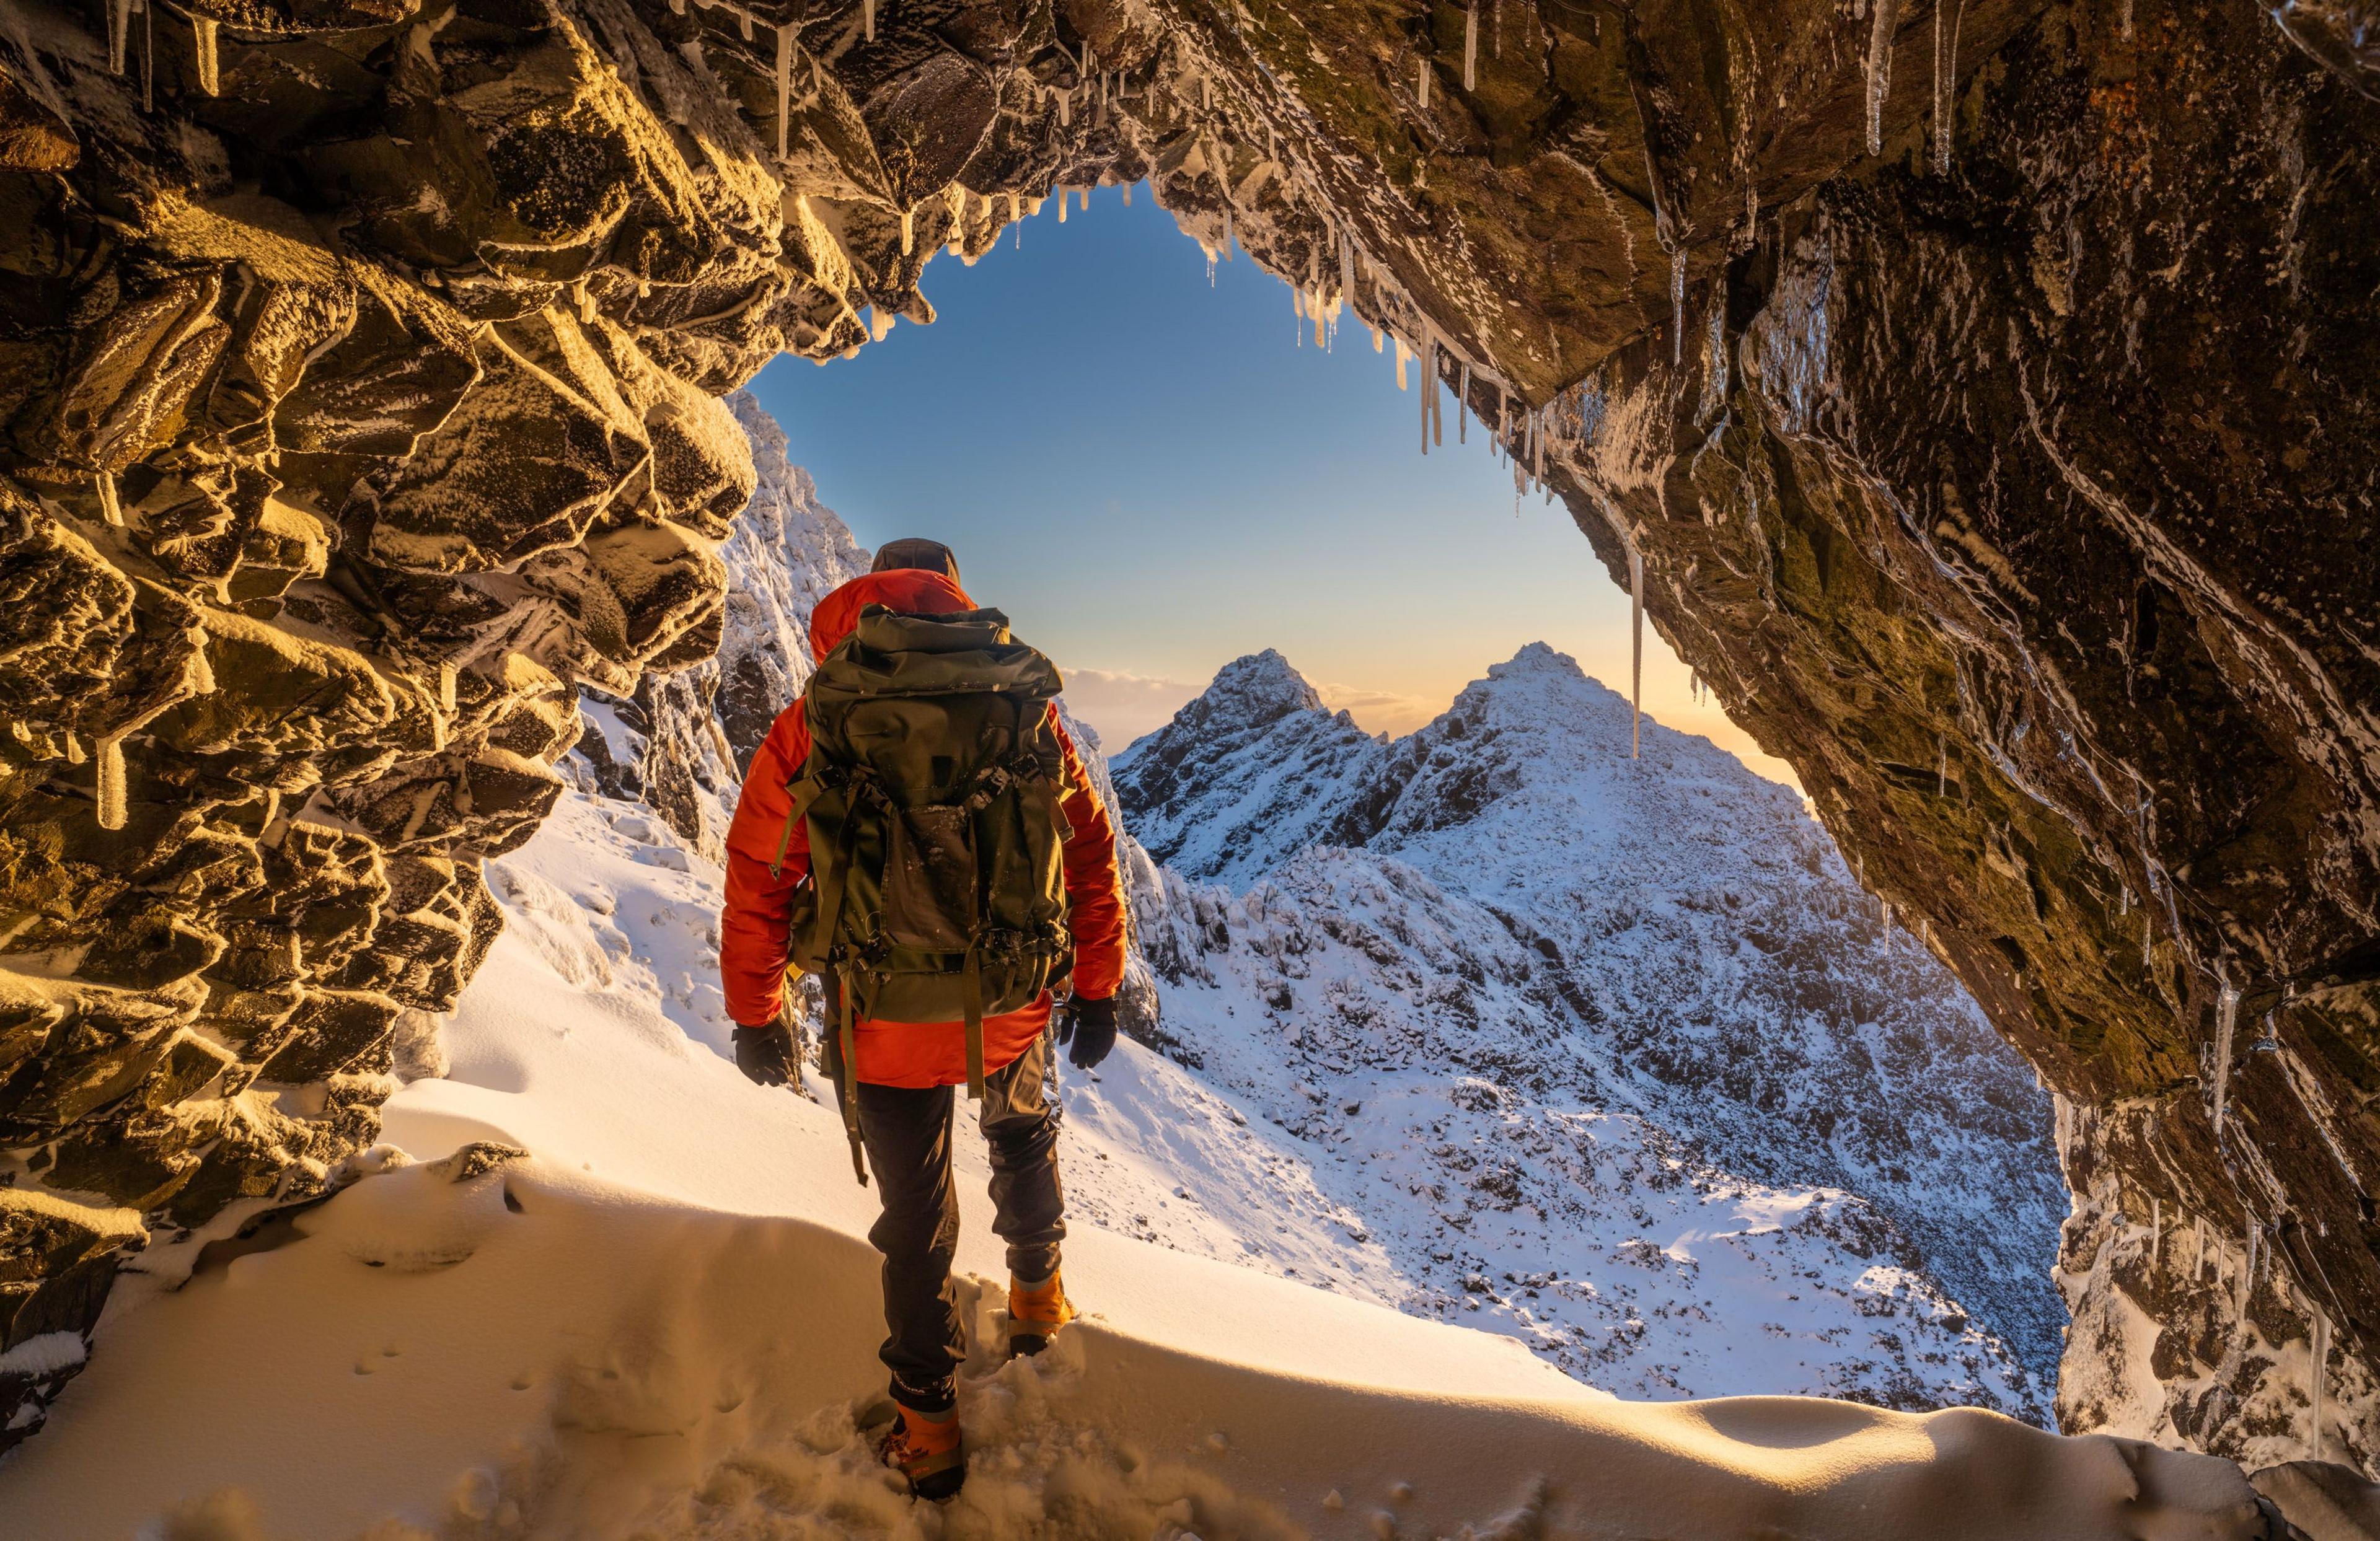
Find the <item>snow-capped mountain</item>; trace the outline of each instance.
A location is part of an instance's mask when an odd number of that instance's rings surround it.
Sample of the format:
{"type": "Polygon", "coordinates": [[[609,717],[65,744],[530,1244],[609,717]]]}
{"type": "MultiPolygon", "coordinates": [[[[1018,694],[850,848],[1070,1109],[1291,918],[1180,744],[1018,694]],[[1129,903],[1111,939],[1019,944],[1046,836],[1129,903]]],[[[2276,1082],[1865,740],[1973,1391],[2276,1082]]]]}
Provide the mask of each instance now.
{"type": "Polygon", "coordinates": [[[1129,823],[1167,874],[1140,907],[1143,943],[1165,988],[1165,1031],[1206,1084],[1275,1124],[1307,1153],[1317,1191],[1386,1253],[1393,1275],[1366,1282],[1413,1310],[1488,1314],[1573,1373],[1628,1395],[1811,1389],[1909,1405],[1968,1400],[2043,1419],[2064,1314],[2046,1273],[2066,1204],[2048,1136],[2050,1105],[1947,972],[1912,937],[1893,935],[1796,798],[1704,740],[1645,723],[1642,760],[1629,759],[1629,705],[1548,649],[1534,645],[1475,683],[1424,731],[1386,744],[1330,712],[1276,652],[1238,660],[1168,726],[1119,755],[1112,770],[1129,823]]]}

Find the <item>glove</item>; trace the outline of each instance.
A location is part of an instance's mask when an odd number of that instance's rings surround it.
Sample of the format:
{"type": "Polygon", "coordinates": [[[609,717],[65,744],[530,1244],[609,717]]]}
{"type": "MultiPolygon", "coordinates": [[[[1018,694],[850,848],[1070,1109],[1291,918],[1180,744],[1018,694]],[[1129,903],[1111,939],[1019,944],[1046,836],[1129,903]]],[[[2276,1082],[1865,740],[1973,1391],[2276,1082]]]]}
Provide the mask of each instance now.
{"type": "Polygon", "coordinates": [[[749,1079],[758,1085],[783,1086],[798,1084],[800,1056],[790,1032],[783,1024],[774,1022],[757,1026],[736,1025],[732,1033],[736,1067],[749,1079]]]}
{"type": "Polygon", "coordinates": [[[1094,1069],[1111,1052],[1117,1037],[1117,1003],[1113,996],[1094,1000],[1072,996],[1059,1023],[1057,1040],[1061,1046],[1071,1046],[1068,1058],[1075,1067],[1086,1070],[1094,1069]]]}

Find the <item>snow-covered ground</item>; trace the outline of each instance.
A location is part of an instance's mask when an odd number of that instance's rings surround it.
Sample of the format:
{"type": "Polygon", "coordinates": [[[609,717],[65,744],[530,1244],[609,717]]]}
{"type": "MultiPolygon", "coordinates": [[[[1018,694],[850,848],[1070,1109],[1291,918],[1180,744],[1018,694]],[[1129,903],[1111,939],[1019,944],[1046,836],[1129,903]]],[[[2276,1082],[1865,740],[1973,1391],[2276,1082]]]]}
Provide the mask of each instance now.
{"type": "MultiPolygon", "coordinates": [[[[436,1044],[408,1043],[384,1138],[326,1205],[140,1257],[47,1428],[0,1462],[0,1541],[472,1541],[487,1537],[1141,1541],[1314,1536],[2015,1541],[2226,1541],[2271,1534],[2235,1467],[2110,1439],[2062,1440],[1985,1411],[1907,1414],[1837,1400],[1620,1402],[1578,1377],[1647,1394],[1815,1388],[1913,1406],[1979,1396],[2030,1414],[2019,1355],[1958,1309],[1945,1278],[2039,1268],[2022,1171],[2028,1107],[1935,999],[1913,951],[1882,949],[1784,798],[1755,862],[1712,831],[1764,798],[1654,734],[1672,804],[1627,796],[1530,806],[1531,759],[1575,760],[1602,708],[1550,689],[1473,704],[1393,746],[1308,715],[1286,665],[1251,682],[1293,710],[1238,736],[1147,822],[1194,879],[1160,872],[1129,838],[1123,844],[1150,955],[1169,975],[1166,1021],[1088,1076],[1062,1071],[1069,1287],[1091,1316],[1038,1362],[1003,1365],[980,1143],[961,1137],[964,1292],[977,1353],[962,1384],[972,1476],[952,1507],[912,1506],[873,1462],[855,1414],[880,1393],[873,1194],[852,1183],[838,1121],[816,1095],[752,1086],[733,1069],[716,971],[717,840],[740,755],[807,670],[798,643],[808,603],[865,560],[747,400],[763,488],[732,557],[744,600],[720,661],[622,703],[589,701],[588,753],[549,825],[486,872],[508,927],[436,1044]],[[1597,831],[1621,837],[1598,864],[1560,863],[1597,831]],[[1931,1183],[1943,1201],[1938,1231],[1904,1201],[1931,1183]],[[1208,861],[1174,838],[1181,831],[1231,833],[1208,861]],[[1192,805],[1215,788],[1257,819],[1192,805]],[[1680,884],[1676,860],[1718,875],[1680,884]]],[[[2023,1292],[1991,1305],[2022,1329],[2023,1292]]]]}
{"type": "MultiPolygon", "coordinates": [[[[876,1259],[862,1239],[874,1195],[852,1183],[832,1112],[792,1092],[751,1086],[714,1050],[716,1010],[689,965],[706,947],[713,872],[657,820],[584,793],[493,876],[511,923],[443,1035],[448,1071],[396,1093],[382,1146],[330,1203],[201,1254],[179,1291],[125,1290],[47,1429],[0,1465],[0,1535],[193,1541],[419,1541],[520,1536],[725,1541],[850,1536],[1125,1541],[1336,1536],[1963,1538],[2058,1537],[2225,1541],[2265,1534],[2247,1484],[2228,1463],[2103,1439],[2063,1440],[1980,1411],[1912,1415],[1817,1400],[1621,1404],[1572,1381],[1513,1343],[1083,1225],[1068,1244],[1068,1280],[1093,1316],[1040,1361],[1002,1365],[979,1162],[963,1183],[967,1314],[979,1351],[962,1389],[973,1461],[966,1492],[947,1509],[911,1505],[871,1462],[854,1413],[878,1394],[876,1259]]],[[[1065,1158],[1087,1200],[1146,1210],[1218,1253],[1257,1232],[1349,1280],[1380,1265],[1336,1238],[1327,1200],[1293,1219],[1215,1200],[1293,1153],[1170,1063],[1127,1043],[1092,1097],[1078,1084],[1065,1158]],[[1134,1108],[1203,1104],[1214,1117],[1134,1126],[1134,1108]],[[1180,1163],[1197,1166],[1211,1197],[1184,1200],[1161,1185],[1180,1163]]]]}

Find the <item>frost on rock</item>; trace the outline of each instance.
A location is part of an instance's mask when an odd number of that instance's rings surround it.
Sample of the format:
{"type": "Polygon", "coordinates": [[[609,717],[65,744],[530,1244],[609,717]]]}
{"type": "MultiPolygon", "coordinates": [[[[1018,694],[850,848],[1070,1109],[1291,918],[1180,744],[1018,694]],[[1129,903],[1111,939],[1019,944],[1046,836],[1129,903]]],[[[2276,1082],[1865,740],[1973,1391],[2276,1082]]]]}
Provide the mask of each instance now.
{"type": "Polygon", "coordinates": [[[785,433],[749,394],[740,392],[727,402],[734,414],[729,429],[745,444],[757,471],[757,487],[734,534],[720,551],[730,579],[719,645],[714,655],[686,669],[648,680],[630,699],[607,703],[580,746],[600,786],[613,795],[642,798],[695,848],[717,857],[740,787],[742,771],[779,712],[796,700],[811,671],[807,628],[811,610],[832,588],[867,571],[868,556],[836,516],[820,504],[808,472],[788,461],[785,433]]]}

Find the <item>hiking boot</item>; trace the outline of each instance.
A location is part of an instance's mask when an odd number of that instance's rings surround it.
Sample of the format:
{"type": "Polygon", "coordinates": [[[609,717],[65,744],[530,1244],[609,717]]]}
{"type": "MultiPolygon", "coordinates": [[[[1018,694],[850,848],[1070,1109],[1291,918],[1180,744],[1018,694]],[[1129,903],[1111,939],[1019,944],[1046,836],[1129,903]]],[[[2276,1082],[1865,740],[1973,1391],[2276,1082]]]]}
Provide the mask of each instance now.
{"type": "Polygon", "coordinates": [[[907,1480],[915,1498],[934,1501],[947,1500],[958,1493],[965,1477],[965,1456],[955,1408],[938,1414],[928,1414],[896,1404],[898,1417],[878,1448],[882,1463],[901,1473],[907,1480]]]}
{"type": "Polygon", "coordinates": [[[1049,1279],[1033,1284],[1013,1275],[1008,1297],[1010,1356],[1039,1354],[1058,1330],[1078,1315],[1063,1292],[1060,1273],[1053,1271],[1049,1279]]]}

